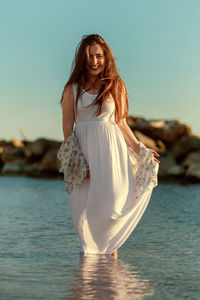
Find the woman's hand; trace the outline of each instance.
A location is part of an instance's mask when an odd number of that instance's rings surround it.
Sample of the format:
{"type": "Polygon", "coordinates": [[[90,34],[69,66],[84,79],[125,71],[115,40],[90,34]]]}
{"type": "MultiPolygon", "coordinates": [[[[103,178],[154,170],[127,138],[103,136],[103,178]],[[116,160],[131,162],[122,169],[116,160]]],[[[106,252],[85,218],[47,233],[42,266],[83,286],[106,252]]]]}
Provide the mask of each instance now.
{"type": "Polygon", "coordinates": [[[87,170],[86,177],[84,178],[89,179],[90,177],[90,172],[91,171],[87,170]]]}
{"type": "Polygon", "coordinates": [[[154,156],[154,161],[157,161],[155,162],[160,163],[160,161],[155,158],[155,156],[158,157],[159,155],[156,151],[152,151],[152,152],[154,156]]]}
{"type": "MultiPolygon", "coordinates": [[[[154,162],[155,160],[158,164],[159,163],[161,162],[159,160],[155,158],[155,156],[158,157],[159,157],[159,154],[155,151],[153,150],[152,152],[154,156],[154,162]]],[[[140,144],[138,144],[135,146],[135,150],[139,157],[140,153],[140,144]]]]}
{"type": "MultiPolygon", "coordinates": [[[[154,162],[155,160],[158,164],[159,163],[161,162],[159,160],[155,158],[155,156],[158,157],[159,157],[159,154],[155,151],[153,150],[152,152],[154,156],[154,162]]],[[[140,144],[136,144],[135,146],[135,150],[138,155],[140,155],[140,144]]]]}

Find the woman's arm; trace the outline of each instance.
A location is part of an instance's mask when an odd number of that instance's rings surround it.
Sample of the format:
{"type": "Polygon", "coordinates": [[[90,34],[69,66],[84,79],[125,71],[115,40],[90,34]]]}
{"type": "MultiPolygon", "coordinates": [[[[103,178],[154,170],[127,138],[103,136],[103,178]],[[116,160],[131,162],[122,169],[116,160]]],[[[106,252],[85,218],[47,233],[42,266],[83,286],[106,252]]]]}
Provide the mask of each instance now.
{"type": "MultiPolygon", "coordinates": [[[[74,114],[74,104],[75,98],[74,100],[73,90],[72,86],[68,86],[65,90],[63,95],[62,108],[62,116],[63,130],[64,140],[66,140],[68,136],[72,133],[74,124],[75,117],[74,114]]],[[[86,178],[90,178],[90,173],[88,169],[87,173],[86,178]]]]}
{"type": "MultiPolygon", "coordinates": [[[[132,148],[133,148],[135,152],[139,155],[140,153],[140,143],[137,139],[132,131],[128,125],[126,120],[127,119],[123,118],[117,124],[119,127],[122,133],[127,144],[128,145],[132,148]]],[[[157,157],[160,155],[155,151],[153,151],[154,159],[157,163],[160,163],[160,161],[155,158],[155,156],[157,157]]]]}
{"type": "MultiPolygon", "coordinates": [[[[127,123],[126,118],[122,118],[117,124],[121,131],[128,146],[130,146],[139,156],[140,152],[140,142],[139,142],[130,128],[127,123]]],[[[124,107],[125,103],[124,99],[123,90],[121,94],[122,95],[121,99],[122,107],[122,116],[124,113],[125,109],[124,107]]],[[[155,156],[157,157],[160,155],[155,151],[153,151],[154,159],[156,162],[160,163],[160,161],[155,158],[155,156]]]]}
{"type": "Polygon", "coordinates": [[[139,155],[140,151],[140,146],[139,142],[130,128],[127,123],[126,119],[124,118],[117,123],[122,133],[127,144],[128,145],[132,148],[133,148],[135,152],[139,155]]]}
{"type": "Polygon", "coordinates": [[[128,146],[130,146],[139,156],[140,150],[140,146],[139,142],[128,125],[126,120],[128,109],[128,104],[126,94],[127,94],[125,85],[123,84],[117,86],[117,91],[119,98],[120,96],[121,107],[121,111],[122,117],[117,124],[119,127],[121,131],[128,146]]]}
{"type": "Polygon", "coordinates": [[[72,133],[74,124],[74,99],[73,90],[72,86],[68,86],[65,90],[63,95],[62,108],[62,120],[63,130],[64,140],[66,140],[68,136],[72,133]]]}

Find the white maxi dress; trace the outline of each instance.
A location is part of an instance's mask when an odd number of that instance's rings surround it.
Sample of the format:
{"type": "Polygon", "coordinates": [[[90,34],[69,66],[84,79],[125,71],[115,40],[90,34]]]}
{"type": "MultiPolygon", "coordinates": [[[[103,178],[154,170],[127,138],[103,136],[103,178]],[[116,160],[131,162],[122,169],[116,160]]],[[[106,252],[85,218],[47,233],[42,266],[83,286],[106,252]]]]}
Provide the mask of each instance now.
{"type": "MultiPolygon", "coordinates": [[[[144,212],[148,204],[152,191],[153,187],[157,185],[156,178],[158,168],[157,163],[153,162],[153,156],[151,152],[151,163],[146,168],[136,160],[137,167],[144,169],[143,176],[148,176],[148,172],[153,170],[153,178],[145,187],[141,181],[142,173],[137,171],[135,177],[133,171],[130,157],[127,145],[120,129],[115,122],[115,103],[111,95],[106,101],[101,114],[96,118],[97,105],[88,107],[94,100],[96,96],[85,92],[78,99],[77,111],[75,119],[75,132],[80,144],[81,149],[88,163],[90,172],[90,179],[85,178],[80,185],[76,187],[68,197],[70,210],[74,225],[80,237],[80,252],[94,254],[110,254],[116,250],[124,243],[138,223],[144,212]],[[140,187],[137,190],[137,182],[140,187]]],[[[73,84],[74,98],[76,102],[77,89],[77,85],[73,84]]]]}

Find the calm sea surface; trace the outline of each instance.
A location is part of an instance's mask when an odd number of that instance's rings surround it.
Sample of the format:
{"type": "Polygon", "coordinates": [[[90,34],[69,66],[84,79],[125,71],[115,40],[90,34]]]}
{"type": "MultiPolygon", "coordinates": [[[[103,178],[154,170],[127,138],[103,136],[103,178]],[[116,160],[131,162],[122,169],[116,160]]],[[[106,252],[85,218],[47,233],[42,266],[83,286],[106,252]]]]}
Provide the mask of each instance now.
{"type": "Polygon", "coordinates": [[[65,299],[104,300],[153,299],[157,300],[172,299],[200,299],[200,185],[190,185],[186,186],[169,183],[161,183],[155,189],[149,204],[141,220],[129,238],[119,250],[118,261],[108,255],[97,255],[79,256],[79,239],[74,229],[68,207],[67,197],[63,181],[51,179],[35,179],[23,177],[0,177],[0,300],[19,299],[37,299],[50,300],[65,299]]]}

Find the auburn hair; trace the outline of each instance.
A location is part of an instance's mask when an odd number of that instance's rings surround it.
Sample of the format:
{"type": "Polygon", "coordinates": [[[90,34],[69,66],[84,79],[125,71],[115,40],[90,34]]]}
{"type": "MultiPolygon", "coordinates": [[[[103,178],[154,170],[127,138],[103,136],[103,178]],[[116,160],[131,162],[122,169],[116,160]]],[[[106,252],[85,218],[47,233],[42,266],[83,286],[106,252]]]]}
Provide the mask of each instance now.
{"type": "MultiPolygon", "coordinates": [[[[89,47],[93,44],[99,44],[103,48],[105,60],[105,65],[103,71],[99,73],[97,79],[94,84],[98,81],[101,87],[98,94],[95,99],[91,105],[97,105],[98,107],[96,116],[100,115],[102,111],[104,103],[111,94],[115,102],[115,120],[117,124],[121,118],[128,118],[128,112],[129,108],[127,94],[127,90],[125,85],[118,73],[117,68],[115,62],[116,59],[113,54],[109,46],[101,36],[97,34],[92,34],[90,35],[84,35],[81,41],[77,46],[74,58],[72,65],[70,77],[64,87],[61,100],[60,102],[62,103],[64,93],[66,88],[74,83],[77,83],[77,87],[76,106],[77,106],[78,99],[86,83],[88,83],[88,75],[86,69],[87,60],[87,56],[89,51],[89,47]]],[[[92,87],[95,85],[91,85],[88,90],[92,87]]]]}

